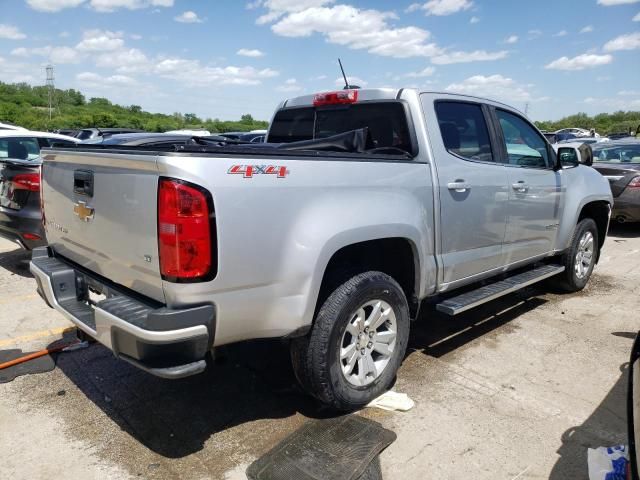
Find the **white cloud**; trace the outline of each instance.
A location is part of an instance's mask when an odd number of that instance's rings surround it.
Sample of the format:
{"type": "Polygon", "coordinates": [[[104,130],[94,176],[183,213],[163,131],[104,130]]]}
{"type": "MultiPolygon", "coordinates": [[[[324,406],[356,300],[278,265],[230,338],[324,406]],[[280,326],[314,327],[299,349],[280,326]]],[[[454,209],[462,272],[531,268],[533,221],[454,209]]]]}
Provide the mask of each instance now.
{"type": "Polygon", "coordinates": [[[38,11],[51,12],[56,12],[68,8],[74,8],[80,5],[86,1],[84,0],[27,0],[27,4],[33,9],[38,11]]]}
{"type": "Polygon", "coordinates": [[[30,72],[38,72],[39,76],[43,78],[43,72],[40,66],[35,67],[35,66],[22,63],[17,63],[6,59],[0,56],[0,81],[11,83],[17,83],[24,82],[32,84],[39,80],[42,81],[41,78],[36,79],[30,72]]]}
{"type": "Polygon", "coordinates": [[[632,19],[633,22],[640,22],[640,12],[636,14],[632,19]]]}
{"type": "Polygon", "coordinates": [[[172,7],[175,0],[27,0],[27,4],[34,10],[46,12],[57,12],[69,8],[75,8],[84,5],[88,5],[95,10],[99,12],[112,12],[122,8],[132,10],[151,7],[172,7]]]}
{"type": "Polygon", "coordinates": [[[479,61],[490,61],[502,59],[507,57],[509,51],[486,52],[488,51],[483,50],[470,51],[472,52],[457,51],[447,52],[432,58],[432,62],[435,64],[444,65],[450,64],[474,62],[479,61]]]}
{"type": "Polygon", "coordinates": [[[528,31],[528,37],[531,41],[532,40],[540,37],[543,33],[541,30],[537,29],[532,29],[528,31]]]}
{"type": "Polygon", "coordinates": [[[32,48],[25,48],[23,47],[17,48],[11,51],[11,55],[21,57],[39,56],[44,57],[50,62],[57,64],[68,64],[79,63],[81,59],[81,55],[74,49],[69,47],[63,47],[44,46],[46,47],[32,48]]]}
{"type": "Polygon", "coordinates": [[[134,48],[116,51],[99,54],[95,59],[96,66],[104,68],[111,68],[123,73],[128,73],[148,71],[152,68],[152,64],[145,54],[141,50],[134,48]]]}
{"type": "Polygon", "coordinates": [[[63,31],[58,34],[58,36],[62,38],[66,38],[70,37],[70,33],[67,31],[63,31]]]}
{"type": "Polygon", "coordinates": [[[186,11],[181,14],[175,17],[174,18],[175,21],[182,23],[203,23],[203,19],[200,18],[195,12],[191,11],[186,11]]]}
{"type": "Polygon", "coordinates": [[[412,13],[417,11],[421,9],[422,8],[422,4],[418,3],[412,3],[403,11],[406,13],[412,13]]]}
{"type": "Polygon", "coordinates": [[[584,27],[578,32],[582,34],[586,33],[590,33],[594,31],[594,27],[592,25],[588,25],[584,27]]]}
{"type": "Polygon", "coordinates": [[[0,24],[0,38],[5,39],[16,40],[20,40],[26,38],[25,34],[21,32],[19,28],[15,26],[7,24],[0,24]]]}
{"type": "Polygon", "coordinates": [[[199,60],[191,60],[179,58],[166,58],[157,62],[153,71],[162,77],[180,81],[188,85],[218,85],[222,84],[245,85],[257,85],[261,83],[261,80],[271,78],[278,76],[278,72],[272,69],[268,68],[258,70],[252,67],[238,67],[234,66],[220,67],[205,66],[200,64],[199,60]]]}
{"type": "Polygon", "coordinates": [[[475,16],[472,16],[470,19],[469,23],[472,24],[474,24],[480,22],[480,18],[475,16]]]}
{"type": "Polygon", "coordinates": [[[334,0],[264,0],[261,5],[269,10],[267,14],[260,16],[256,22],[258,24],[264,24],[274,22],[286,14],[300,12],[310,8],[319,7],[336,2],[334,0]]]}
{"type": "Polygon", "coordinates": [[[262,0],[256,0],[246,4],[245,7],[248,10],[252,10],[258,8],[263,4],[262,0]]]}
{"type": "Polygon", "coordinates": [[[587,53],[571,58],[564,56],[553,61],[546,65],[544,69],[551,69],[572,71],[583,70],[587,68],[591,68],[611,63],[613,59],[612,55],[585,54],[587,53]]]}
{"type": "Polygon", "coordinates": [[[172,7],[174,3],[174,0],[90,0],[90,6],[94,9],[99,12],[109,13],[123,8],[125,9],[134,10],[151,7],[172,7]]]}
{"type": "Polygon", "coordinates": [[[611,6],[627,4],[631,4],[639,2],[640,0],[599,0],[596,2],[600,5],[607,6],[611,6]]]}
{"type": "Polygon", "coordinates": [[[427,67],[423,69],[423,70],[415,72],[410,72],[406,74],[402,75],[402,77],[415,78],[421,78],[428,77],[433,75],[435,71],[435,67],[427,67]]]}
{"type": "Polygon", "coordinates": [[[441,50],[433,43],[427,43],[431,33],[421,28],[411,26],[407,27],[395,28],[388,25],[387,20],[397,18],[393,13],[359,9],[346,5],[338,5],[333,7],[314,7],[288,14],[271,27],[275,34],[288,37],[307,37],[317,32],[326,36],[328,42],[347,46],[352,49],[364,49],[373,54],[402,58],[437,55],[441,50]]]}
{"type": "Polygon", "coordinates": [[[236,53],[237,55],[256,58],[257,57],[261,57],[265,55],[264,52],[261,51],[257,49],[250,49],[240,48],[236,53]]]}
{"type": "Polygon", "coordinates": [[[567,35],[569,33],[565,30],[562,30],[553,35],[555,37],[562,37],[567,35]]]}
{"type": "Polygon", "coordinates": [[[505,39],[505,43],[510,44],[516,44],[519,38],[517,35],[512,35],[505,39]]]}
{"type": "Polygon", "coordinates": [[[76,81],[83,86],[89,87],[120,86],[129,86],[136,85],[138,82],[133,78],[128,76],[120,75],[103,76],[92,72],[83,72],[76,75],[76,81]]]}
{"type": "Polygon", "coordinates": [[[124,41],[122,38],[122,32],[103,31],[96,29],[94,30],[89,30],[84,32],[82,41],[76,45],[76,49],[80,51],[93,52],[102,52],[118,50],[124,46],[124,41]]]}
{"type": "Polygon", "coordinates": [[[138,34],[129,34],[130,38],[137,41],[137,40],[141,40],[143,38],[142,35],[138,34]]]}
{"type": "Polygon", "coordinates": [[[640,48],[640,32],[631,33],[619,36],[614,39],[609,41],[604,45],[603,49],[609,52],[613,51],[626,50],[634,50],[640,48]]]}
{"type": "Polygon", "coordinates": [[[626,110],[640,108],[640,98],[634,99],[607,98],[603,97],[588,97],[583,100],[584,104],[588,104],[601,107],[605,107],[608,111],[617,110],[626,110]]]}
{"type": "MultiPolygon", "coordinates": [[[[356,76],[351,76],[347,75],[347,81],[349,85],[356,85],[360,87],[366,87],[368,84],[368,82],[356,76]]],[[[344,78],[341,76],[336,78],[334,82],[336,86],[341,88],[345,86],[344,78]]]]}
{"type": "Polygon", "coordinates": [[[622,90],[618,92],[617,91],[617,95],[624,96],[636,96],[640,97],[640,90],[622,90]]]}
{"type": "Polygon", "coordinates": [[[282,92],[297,92],[302,90],[303,88],[297,81],[295,78],[290,78],[285,81],[283,85],[276,87],[276,90],[282,92]]]}
{"type": "Polygon", "coordinates": [[[428,15],[443,16],[454,14],[460,11],[467,10],[473,6],[473,2],[469,0],[430,0],[421,7],[426,11],[428,15]]]}
{"type": "Polygon", "coordinates": [[[519,85],[513,79],[497,74],[488,76],[478,75],[470,77],[459,83],[452,83],[445,88],[445,91],[477,96],[483,96],[515,102],[530,101],[534,100],[528,89],[533,85],[519,85]]]}

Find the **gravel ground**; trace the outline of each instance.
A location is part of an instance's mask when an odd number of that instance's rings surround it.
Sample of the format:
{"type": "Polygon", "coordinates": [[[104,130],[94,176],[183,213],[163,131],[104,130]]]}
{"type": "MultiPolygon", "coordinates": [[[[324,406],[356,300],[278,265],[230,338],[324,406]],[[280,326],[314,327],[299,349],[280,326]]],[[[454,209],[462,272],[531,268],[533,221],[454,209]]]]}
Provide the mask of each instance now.
{"type": "MultiPolygon", "coordinates": [[[[576,295],[558,295],[542,287],[532,287],[451,319],[425,306],[419,321],[413,324],[409,350],[394,388],[416,400],[416,408],[404,414],[367,409],[360,413],[395,431],[399,438],[380,456],[385,479],[441,478],[448,479],[587,479],[586,448],[625,442],[625,371],[633,336],[640,328],[638,316],[640,285],[640,226],[626,226],[613,228],[588,289],[576,295]]],[[[199,376],[176,381],[156,379],[120,361],[100,345],[58,356],[55,371],[24,376],[0,385],[0,477],[14,480],[62,478],[243,479],[246,466],[306,421],[331,415],[297,390],[284,345],[278,341],[258,341],[226,348],[214,368],[199,376]]],[[[28,271],[28,255],[0,239],[0,350],[18,348],[28,351],[42,348],[64,337],[74,338],[68,322],[37,297],[34,281],[28,271]]]]}

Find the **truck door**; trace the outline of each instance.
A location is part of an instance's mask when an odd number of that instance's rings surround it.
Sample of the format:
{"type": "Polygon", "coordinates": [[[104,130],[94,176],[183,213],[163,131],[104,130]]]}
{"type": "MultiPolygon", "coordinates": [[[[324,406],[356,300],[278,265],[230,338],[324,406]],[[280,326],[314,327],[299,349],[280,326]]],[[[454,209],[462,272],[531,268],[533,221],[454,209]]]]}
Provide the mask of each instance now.
{"type": "Polygon", "coordinates": [[[431,101],[429,94],[423,94],[422,98],[432,150],[437,172],[440,207],[440,258],[443,276],[439,281],[446,284],[468,278],[502,266],[502,248],[507,218],[508,188],[506,167],[497,161],[495,136],[490,134],[487,108],[480,103],[470,101],[440,100],[431,101]]]}
{"type": "Polygon", "coordinates": [[[502,139],[502,156],[508,171],[509,183],[509,200],[508,219],[504,247],[505,263],[508,264],[544,255],[554,249],[562,202],[562,175],[553,169],[555,162],[547,142],[537,130],[524,118],[512,112],[496,108],[495,113],[498,134],[502,139]]]}

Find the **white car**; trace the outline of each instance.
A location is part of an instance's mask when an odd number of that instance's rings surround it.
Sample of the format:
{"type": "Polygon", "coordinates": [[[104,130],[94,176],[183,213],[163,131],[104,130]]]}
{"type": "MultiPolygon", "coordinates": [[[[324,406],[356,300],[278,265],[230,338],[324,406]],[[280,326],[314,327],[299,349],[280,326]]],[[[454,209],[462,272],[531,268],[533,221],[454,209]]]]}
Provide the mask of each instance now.
{"type": "Polygon", "coordinates": [[[0,130],[0,158],[5,158],[9,157],[27,160],[31,160],[39,157],[41,148],[52,146],[54,143],[67,145],[79,143],[81,141],[76,138],[53,133],[36,131],[31,131],[24,129],[18,130],[0,130]],[[10,150],[14,150],[10,156],[10,150]]]}
{"type": "MultiPolygon", "coordinates": [[[[554,132],[552,133],[559,134],[571,134],[575,135],[579,137],[588,137],[592,136],[590,130],[581,128],[563,128],[565,129],[561,129],[554,132]]],[[[600,136],[599,134],[595,133],[596,138],[600,136]]]]}
{"type": "Polygon", "coordinates": [[[8,130],[9,131],[21,131],[26,130],[25,128],[18,126],[10,124],[0,122],[0,131],[8,130]]]}

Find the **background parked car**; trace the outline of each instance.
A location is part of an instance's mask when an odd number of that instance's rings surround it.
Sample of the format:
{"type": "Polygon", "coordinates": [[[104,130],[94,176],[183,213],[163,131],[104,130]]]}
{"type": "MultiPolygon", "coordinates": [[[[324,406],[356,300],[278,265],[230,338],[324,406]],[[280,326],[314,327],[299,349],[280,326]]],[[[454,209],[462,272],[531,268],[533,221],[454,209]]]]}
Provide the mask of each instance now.
{"type": "Polygon", "coordinates": [[[34,132],[26,130],[0,130],[0,235],[19,244],[26,249],[31,249],[46,244],[42,223],[42,217],[40,207],[40,169],[41,165],[40,148],[57,144],[69,145],[77,143],[77,139],[47,132],[34,132]]]}
{"type": "Polygon", "coordinates": [[[80,130],[76,137],[81,140],[86,140],[90,139],[104,136],[108,136],[117,134],[132,133],[143,133],[143,130],[123,128],[85,128],[80,130]]]}
{"type": "Polygon", "coordinates": [[[612,218],[619,222],[640,222],[640,141],[634,139],[603,143],[598,143],[591,145],[594,159],[593,167],[609,180],[614,200],[614,205],[612,213],[612,218]]]}
{"type": "Polygon", "coordinates": [[[0,130],[14,130],[12,131],[19,130],[21,131],[26,130],[26,129],[22,127],[6,123],[4,123],[0,122],[0,130]]]}
{"type": "MultiPolygon", "coordinates": [[[[591,131],[587,129],[579,128],[564,128],[564,129],[557,130],[557,131],[553,133],[560,134],[571,134],[576,136],[577,137],[587,137],[591,136],[591,131]]],[[[600,135],[596,133],[594,133],[595,138],[600,136],[600,135]]]]}

